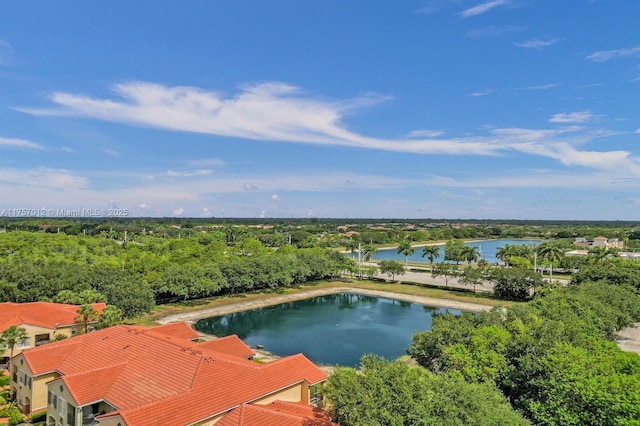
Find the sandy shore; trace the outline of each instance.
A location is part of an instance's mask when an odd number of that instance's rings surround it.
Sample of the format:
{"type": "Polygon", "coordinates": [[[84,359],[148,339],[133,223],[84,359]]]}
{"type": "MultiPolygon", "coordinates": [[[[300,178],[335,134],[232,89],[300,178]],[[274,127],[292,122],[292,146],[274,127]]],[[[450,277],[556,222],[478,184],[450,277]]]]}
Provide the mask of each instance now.
{"type": "Polygon", "coordinates": [[[640,323],[636,323],[632,326],[621,330],[618,334],[617,343],[623,350],[631,352],[640,353],[640,323]]]}
{"type": "Polygon", "coordinates": [[[223,306],[178,313],[161,318],[155,321],[161,324],[179,321],[185,321],[192,324],[198,320],[204,318],[260,308],[298,300],[301,300],[317,296],[341,293],[356,293],[388,298],[415,303],[427,306],[442,307],[477,312],[490,310],[492,306],[473,303],[455,301],[451,300],[401,294],[392,292],[362,289],[350,287],[333,288],[303,291],[295,294],[270,296],[260,300],[241,302],[223,306]]]}

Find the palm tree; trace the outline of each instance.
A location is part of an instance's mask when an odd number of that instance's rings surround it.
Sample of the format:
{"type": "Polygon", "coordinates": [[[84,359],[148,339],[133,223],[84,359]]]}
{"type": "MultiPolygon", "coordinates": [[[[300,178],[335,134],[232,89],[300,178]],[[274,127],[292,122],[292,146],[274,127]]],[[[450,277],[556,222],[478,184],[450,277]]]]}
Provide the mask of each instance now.
{"type": "Polygon", "coordinates": [[[367,244],[362,247],[362,252],[363,260],[366,262],[370,261],[375,253],[377,252],[377,249],[371,244],[367,244]]]}
{"type": "Polygon", "coordinates": [[[564,253],[560,247],[555,244],[549,242],[545,242],[538,246],[536,250],[539,256],[549,261],[550,265],[550,281],[552,281],[553,263],[556,260],[560,260],[564,255],[564,253]]]}
{"type": "Polygon", "coordinates": [[[462,257],[467,261],[469,265],[473,262],[477,261],[480,257],[480,255],[478,252],[478,248],[476,247],[469,246],[465,246],[463,250],[462,251],[462,257]]]}
{"type": "Polygon", "coordinates": [[[505,263],[506,266],[509,266],[510,249],[510,245],[509,244],[505,244],[504,246],[498,248],[496,252],[496,258],[505,263]]]}
{"type": "Polygon", "coordinates": [[[85,335],[88,331],[88,322],[94,321],[98,321],[99,314],[97,310],[93,306],[89,304],[83,304],[76,312],[78,315],[75,319],[76,322],[82,322],[84,325],[84,329],[85,335]]]}
{"type": "Polygon", "coordinates": [[[430,265],[431,273],[433,270],[433,264],[434,260],[438,258],[440,255],[440,248],[439,246],[431,245],[427,245],[429,246],[424,246],[422,252],[422,257],[428,256],[426,257],[430,260],[430,265]]]}
{"type": "Polygon", "coordinates": [[[15,346],[19,343],[23,341],[28,338],[26,330],[15,325],[11,325],[5,330],[4,330],[0,336],[0,347],[9,347],[10,351],[10,356],[8,364],[8,369],[11,373],[11,360],[13,357],[15,346]]]}
{"type": "Polygon", "coordinates": [[[405,269],[407,269],[408,260],[408,256],[412,255],[414,253],[415,249],[416,248],[412,247],[411,243],[408,239],[404,239],[400,244],[397,249],[398,254],[402,253],[405,257],[405,269]]]}

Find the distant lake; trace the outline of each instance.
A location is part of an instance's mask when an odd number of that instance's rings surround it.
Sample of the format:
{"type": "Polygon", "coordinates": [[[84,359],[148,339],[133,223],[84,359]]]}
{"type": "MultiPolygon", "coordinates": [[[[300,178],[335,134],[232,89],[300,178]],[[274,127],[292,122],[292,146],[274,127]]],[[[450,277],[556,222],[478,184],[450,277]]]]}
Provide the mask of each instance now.
{"type": "Polygon", "coordinates": [[[236,334],[249,346],[263,345],[264,349],[281,356],[291,355],[301,352],[315,363],[356,367],[364,353],[374,353],[391,360],[404,355],[415,332],[432,329],[432,314],[450,312],[459,315],[459,310],[423,306],[418,304],[385,298],[352,293],[342,293],[311,298],[248,311],[202,319],[194,325],[198,331],[219,336],[236,334]]]}
{"type": "MultiPolygon", "coordinates": [[[[542,242],[539,240],[518,240],[500,239],[498,240],[488,240],[466,243],[467,246],[477,247],[482,258],[486,260],[490,265],[499,262],[495,255],[498,248],[508,245],[538,245],[542,242]]],[[[404,255],[398,254],[396,249],[391,249],[381,250],[375,253],[373,257],[374,260],[400,260],[404,261],[404,255]]],[[[422,247],[415,247],[415,251],[412,255],[408,257],[408,261],[425,262],[429,261],[427,257],[422,257],[422,247]]],[[[444,245],[440,246],[440,256],[434,262],[444,262],[444,245]]],[[[357,259],[357,253],[348,253],[349,256],[357,259]]]]}

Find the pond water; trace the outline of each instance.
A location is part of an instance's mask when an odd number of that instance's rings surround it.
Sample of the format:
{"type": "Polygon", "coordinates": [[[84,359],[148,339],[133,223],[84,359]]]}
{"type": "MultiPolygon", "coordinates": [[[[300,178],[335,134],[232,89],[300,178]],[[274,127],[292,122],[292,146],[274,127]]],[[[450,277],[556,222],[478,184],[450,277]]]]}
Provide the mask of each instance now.
{"type": "MultiPolygon", "coordinates": [[[[486,260],[489,264],[494,264],[499,261],[495,256],[497,249],[506,245],[528,245],[535,246],[540,244],[541,240],[517,240],[502,239],[498,240],[486,240],[466,243],[467,246],[477,247],[482,258],[486,260]]],[[[373,260],[400,260],[404,261],[404,256],[397,253],[397,249],[378,250],[373,256],[373,260]]],[[[408,257],[408,261],[419,262],[428,262],[428,257],[422,257],[422,247],[414,247],[415,251],[412,255],[408,257]]],[[[440,256],[434,262],[444,262],[444,245],[440,246],[440,256]]],[[[348,256],[357,259],[357,253],[349,253],[348,256]]]]}
{"type": "Polygon", "coordinates": [[[432,314],[448,312],[458,315],[460,310],[430,307],[413,303],[353,293],[343,293],[316,297],[264,308],[198,320],[194,327],[199,331],[219,336],[236,334],[249,346],[263,345],[264,349],[281,356],[303,353],[315,363],[357,367],[361,356],[366,353],[375,353],[391,360],[404,355],[415,332],[431,329],[432,314]]]}

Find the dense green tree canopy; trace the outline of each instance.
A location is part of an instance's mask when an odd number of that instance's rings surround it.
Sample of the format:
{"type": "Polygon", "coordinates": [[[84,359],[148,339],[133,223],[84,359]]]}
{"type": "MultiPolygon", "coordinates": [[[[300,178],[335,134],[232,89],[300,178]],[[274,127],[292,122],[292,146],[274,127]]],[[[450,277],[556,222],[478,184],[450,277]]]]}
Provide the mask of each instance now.
{"type": "Polygon", "coordinates": [[[336,420],[343,426],[387,426],[439,425],[446,426],[525,425],[530,424],[510,407],[509,403],[492,385],[467,383],[460,377],[445,375],[435,375],[422,368],[412,367],[400,362],[389,362],[377,356],[364,356],[361,361],[361,371],[349,368],[339,368],[330,376],[326,386],[326,396],[336,420]]]}

